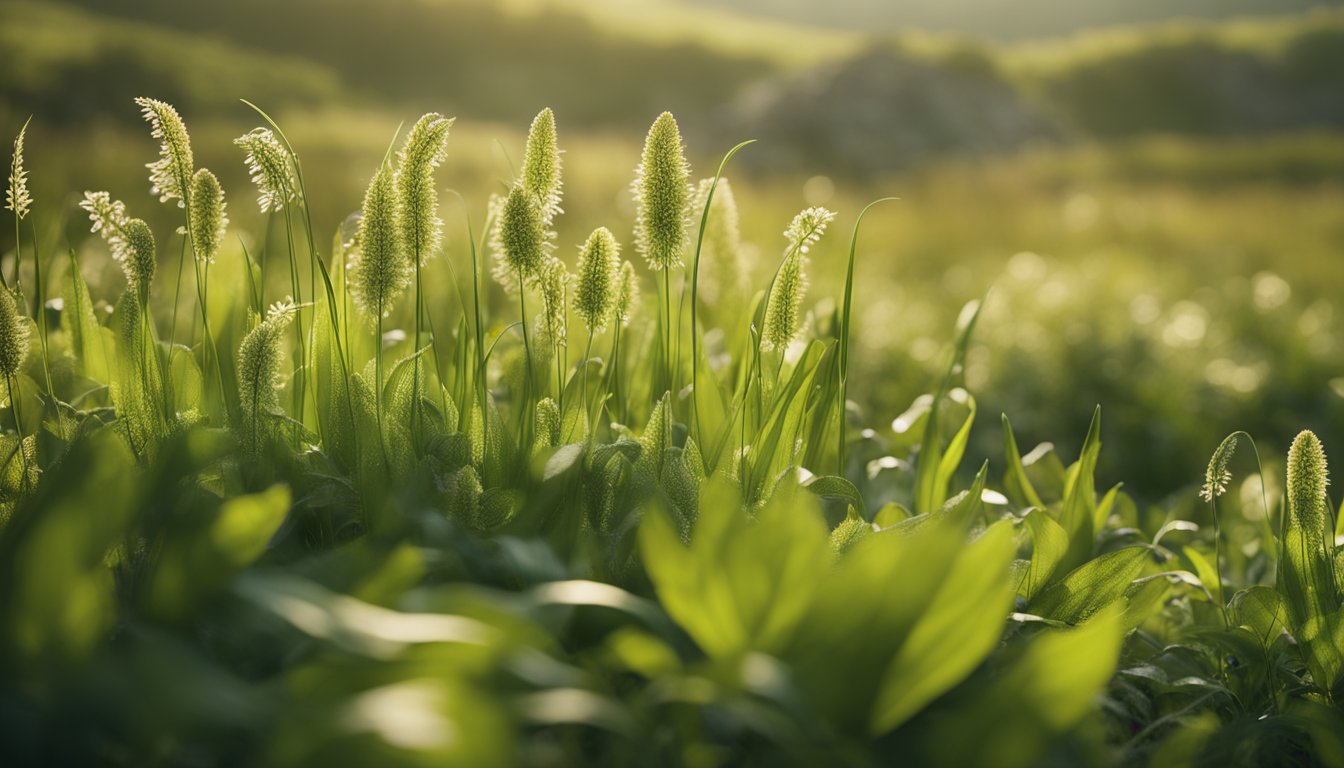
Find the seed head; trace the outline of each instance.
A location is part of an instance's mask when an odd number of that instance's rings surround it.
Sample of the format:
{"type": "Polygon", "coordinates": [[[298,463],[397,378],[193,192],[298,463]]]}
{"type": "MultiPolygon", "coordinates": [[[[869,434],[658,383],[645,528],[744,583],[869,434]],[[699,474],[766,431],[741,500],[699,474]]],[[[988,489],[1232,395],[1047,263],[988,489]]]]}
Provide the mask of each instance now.
{"type": "Polygon", "coordinates": [[[92,223],[91,232],[99,234],[107,244],[114,259],[124,266],[129,254],[129,246],[125,239],[124,229],[128,219],[124,202],[111,200],[109,193],[105,191],[91,192],[86,190],[84,200],[79,203],[80,207],[88,212],[92,223]]]}
{"type": "Polygon", "coordinates": [[[620,268],[619,246],[611,232],[603,226],[592,232],[580,250],[578,269],[578,282],[574,299],[574,310],[592,332],[600,332],[604,327],[615,305],[617,273],[620,268]]]}
{"type": "Polygon", "coordinates": [[[791,249],[785,257],[767,298],[761,346],[763,350],[783,350],[797,336],[802,324],[802,302],[807,286],[804,257],[800,249],[791,249]]]}
{"type": "Polygon", "coordinates": [[[614,317],[617,324],[622,327],[628,326],[638,306],[639,298],[639,287],[635,277],[633,266],[630,261],[624,261],[621,265],[617,281],[616,301],[614,308],[614,317]]]}
{"type": "Polygon", "coordinates": [[[1321,443],[1314,433],[1304,430],[1295,439],[1288,454],[1287,471],[1287,493],[1290,517],[1298,522],[1309,535],[1319,536],[1323,534],[1328,520],[1326,494],[1328,483],[1327,460],[1321,443]]]}
{"type": "Polygon", "coordinates": [[[0,288],[0,373],[7,377],[17,376],[22,367],[29,349],[29,327],[19,312],[18,304],[10,290],[0,288]]]}
{"type": "Polygon", "coordinates": [[[816,243],[824,233],[827,226],[833,219],[835,214],[827,209],[819,207],[813,207],[804,210],[797,214],[784,234],[791,250],[798,250],[804,254],[808,253],[810,246],[816,243]]]}
{"type": "Polygon", "coordinates": [[[445,159],[448,133],[454,121],[437,113],[428,113],[420,118],[410,131],[398,155],[398,164],[394,180],[396,197],[397,221],[405,246],[420,257],[421,263],[438,250],[441,240],[442,222],[437,218],[438,198],[434,180],[434,172],[445,159]]]}
{"type": "Polygon", "coordinates": [[[243,443],[249,449],[255,449],[261,430],[261,421],[266,415],[280,411],[278,392],[283,382],[281,375],[282,356],[282,339],[297,310],[292,300],[288,299],[273,306],[267,316],[244,337],[238,352],[238,393],[244,428],[243,443]]]}
{"type": "Polygon", "coordinates": [[[672,114],[665,111],[655,120],[648,133],[633,187],[636,209],[635,238],[636,249],[646,260],[651,270],[658,271],[682,266],[682,253],[688,241],[686,215],[690,195],[688,167],[678,126],[672,114]]]}
{"type": "Polygon", "coordinates": [[[396,225],[392,171],[383,164],[371,181],[365,195],[357,236],[359,245],[354,265],[352,287],[356,300],[365,311],[375,317],[389,314],[394,303],[409,285],[412,266],[396,225]]]}
{"type": "Polygon", "coordinates": [[[567,341],[566,298],[570,276],[563,262],[556,258],[548,258],[543,266],[538,280],[543,300],[542,327],[547,342],[554,346],[565,346],[567,341]]]}
{"type": "Polygon", "coordinates": [[[189,212],[194,251],[197,259],[205,263],[213,263],[222,243],[228,224],[224,194],[217,177],[209,169],[201,168],[192,176],[189,212]]]}
{"type": "Polygon", "coordinates": [[[508,275],[515,283],[520,275],[525,281],[538,278],[550,249],[540,208],[521,185],[515,185],[500,206],[493,234],[492,250],[501,257],[508,270],[508,275]]]}
{"type": "Polygon", "coordinates": [[[1206,471],[1205,480],[1200,492],[1200,496],[1205,502],[1210,502],[1225,493],[1231,480],[1231,476],[1228,466],[1238,444],[1239,433],[1232,433],[1218,447],[1212,455],[1206,471]]]}
{"type": "Polygon", "coordinates": [[[560,151],[558,147],[554,114],[550,108],[545,108],[537,115],[531,125],[526,144],[520,185],[539,205],[544,228],[550,229],[556,215],[562,212],[560,205],[562,188],[560,151]]]}
{"type": "Polygon", "coordinates": [[[294,176],[293,158],[270,129],[259,127],[233,140],[234,144],[244,149],[246,164],[252,180],[258,190],[258,202],[261,212],[279,211],[297,196],[297,182],[294,176]]]}
{"type": "Polygon", "coordinates": [[[538,402],[535,409],[536,442],[538,447],[555,447],[559,442],[561,427],[561,415],[557,404],[551,397],[546,397],[538,402]]]}
{"type": "Polygon", "coordinates": [[[28,123],[26,122],[15,139],[6,197],[6,208],[16,214],[20,220],[25,218],[30,208],[32,200],[27,184],[27,174],[24,164],[24,144],[28,123]]]}
{"type": "Polygon", "coordinates": [[[123,231],[127,245],[127,256],[122,263],[128,282],[135,290],[141,306],[146,306],[146,301],[157,263],[155,238],[149,226],[142,219],[129,219],[123,227],[123,231]]]}
{"type": "Polygon", "coordinates": [[[724,292],[731,295],[747,282],[751,266],[748,258],[748,250],[743,247],[739,231],[739,214],[732,188],[727,178],[720,178],[716,186],[712,178],[700,180],[690,209],[697,217],[709,204],[710,210],[700,253],[702,282],[701,291],[706,301],[712,302],[724,292]],[[713,189],[713,200],[708,201],[711,185],[713,189]]]}
{"type": "Polygon", "coordinates": [[[177,199],[180,207],[184,205],[184,197],[194,169],[194,162],[189,136],[179,113],[168,103],[140,96],[134,101],[142,108],[143,116],[151,126],[153,138],[160,140],[160,159],[145,166],[150,170],[151,192],[159,196],[160,202],[177,199]]]}

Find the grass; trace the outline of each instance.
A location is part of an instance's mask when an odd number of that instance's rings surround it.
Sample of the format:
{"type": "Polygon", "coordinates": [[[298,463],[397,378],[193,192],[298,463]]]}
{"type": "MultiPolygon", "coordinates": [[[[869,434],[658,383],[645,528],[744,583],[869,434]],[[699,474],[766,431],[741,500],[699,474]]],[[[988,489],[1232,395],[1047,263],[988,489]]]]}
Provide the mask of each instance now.
{"type": "MultiPolygon", "coordinates": [[[[258,109],[291,167],[283,240],[231,230],[185,316],[203,319],[169,339],[159,331],[180,302],[154,264],[202,247],[201,215],[176,232],[183,212],[170,201],[156,231],[135,218],[112,227],[129,240],[131,286],[105,276],[110,259],[38,185],[23,225],[77,232],[61,244],[69,259],[37,259],[37,236],[23,237],[6,280],[39,291],[40,325],[20,300],[0,316],[0,360],[7,378],[0,486],[0,751],[10,762],[349,764],[872,764],[913,757],[930,765],[1136,764],[1184,759],[1260,765],[1286,753],[1327,761],[1344,746],[1340,528],[1325,493],[1328,461],[1316,435],[1303,431],[1286,457],[1286,478],[1236,462],[1233,441],[1215,451],[1203,505],[1192,488],[1156,505],[1098,478],[1104,455],[1154,450],[1086,408],[1077,452],[1042,444],[1024,454],[1006,416],[998,434],[975,424],[997,394],[976,384],[1020,305],[1050,295],[1042,256],[1014,256],[1002,287],[963,308],[918,376],[927,392],[888,426],[867,421],[862,405],[875,335],[890,343],[862,285],[893,266],[868,245],[912,214],[908,201],[843,208],[852,237],[822,236],[832,213],[810,206],[769,239],[759,284],[714,286],[715,306],[699,306],[701,242],[715,209],[688,210],[677,158],[682,144],[670,116],[658,118],[640,184],[645,235],[626,257],[647,288],[655,277],[639,255],[656,255],[659,288],[640,306],[586,302],[584,356],[565,354],[570,297],[619,294],[621,276],[586,268],[567,292],[579,237],[562,221],[557,148],[532,152],[546,172],[512,181],[507,216],[439,216],[434,190],[451,183],[456,127],[442,168],[432,142],[394,158],[384,138],[358,228],[315,224],[316,199],[343,190],[312,184],[306,151],[258,109]],[[848,255],[841,301],[800,294],[827,246],[848,255]],[[501,258],[516,280],[517,300],[481,301],[485,276],[501,258]],[[269,260],[293,261],[289,289],[312,307],[282,303],[284,275],[261,280],[269,260]],[[997,446],[988,462],[974,448],[988,437],[997,446]]],[[[1262,273],[1221,297],[1247,325],[1220,329],[1310,361],[1313,342],[1287,340],[1300,320],[1281,278],[1262,273]]],[[[1155,300],[1125,331],[1179,361],[1208,330],[1210,310],[1155,300]]],[[[197,138],[193,152],[164,147],[173,179],[189,179],[212,154],[197,138]]],[[[1183,407],[1172,380],[1155,379],[1150,404],[1176,412],[1183,407]]],[[[1012,350],[1014,370],[1030,372],[1056,345],[1012,350]]],[[[252,189],[224,183],[231,220],[253,203],[252,189]]],[[[767,187],[733,182],[743,207],[774,202],[767,187]]],[[[1062,388],[1108,374],[1105,364],[1056,374],[1062,388]]],[[[1057,320],[1082,310],[1101,288],[1053,306],[1057,320]]],[[[129,217],[158,206],[142,193],[126,199],[129,217]]],[[[569,180],[584,179],[582,151],[566,157],[569,180]]],[[[630,232],[629,217],[612,216],[610,232],[630,232]]],[[[1225,428],[1206,418],[1199,436],[1225,428]]]]}

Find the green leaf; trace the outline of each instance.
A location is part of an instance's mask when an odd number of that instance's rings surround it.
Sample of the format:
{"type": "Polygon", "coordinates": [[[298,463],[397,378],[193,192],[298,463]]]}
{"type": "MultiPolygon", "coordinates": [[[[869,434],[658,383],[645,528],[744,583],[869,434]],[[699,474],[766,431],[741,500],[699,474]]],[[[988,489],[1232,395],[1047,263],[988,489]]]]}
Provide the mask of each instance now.
{"type": "Polygon", "coordinates": [[[876,736],[896,728],[933,700],[969,675],[994,648],[1001,634],[1005,616],[1011,606],[1013,591],[1008,569],[1016,549],[1010,523],[1002,522],[993,526],[979,539],[964,550],[940,587],[929,608],[919,619],[895,657],[885,670],[870,721],[870,733],[876,736]]]}
{"type": "Polygon", "coordinates": [[[1093,549],[1094,530],[1093,523],[1095,504],[1094,474],[1100,449],[1100,423],[1101,409],[1096,407],[1078,462],[1071,468],[1066,482],[1064,503],[1058,519],[1070,538],[1069,549],[1065,557],[1065,567],[1071,568],[1079,566],[1088,559],[1093,549]]]}
{"type": "Polygon", "coordinates": [[[1007,414],[1002,414],[1005,459],[1007,466],[1004,481],[1005,492],[1013,503],[1020,507],[1034,507],[1043,508],[1045,505],[1028,477],[1007,414]]]}
{"type": "Polygon", "coordinates": [[[1230,606],[1236,621],[1250,630],[1266,650],[1287,628],[1288,617],[1285,604],[1279,592],[1267,586],[1256,585],[1240,591],[1233,598],[1230,606]]]}
{"type": "Polygon", "coordinates": [[[1068,535],[1064,530],[1045,510],[1038,508],[1030,511],[1024,519],[1031,533],[1033,544],[1032,556],[1028,567],[1024,570],[1021,583],[1018,588],[1018,593],[1029,600],[1036,596],[1041,590],[1050,584],[1059,565],[1063,560],[1068,548],[1068,535]]]}
{"type": "Polygon", "coordinates": [[[1029,603],[1030,613],[1075,625],[1081,623],[1123,597],[1131,582],[1140,575],[1148,558],[1148,550],[1143,547],[1128,547],[1096,557],[1070,572],[1064,578],[1043,591],[1029,603]]]}
{"type": "Polygon", "coordinates": [[[866,520],[867,516],[867,510],[862,496],[856,487],[845,478],[833,475],[815,476],[806,482],[803,487],[819,497],[826,499],[836,499],[847,503],[858,511],[859,515],[866,520]]]}

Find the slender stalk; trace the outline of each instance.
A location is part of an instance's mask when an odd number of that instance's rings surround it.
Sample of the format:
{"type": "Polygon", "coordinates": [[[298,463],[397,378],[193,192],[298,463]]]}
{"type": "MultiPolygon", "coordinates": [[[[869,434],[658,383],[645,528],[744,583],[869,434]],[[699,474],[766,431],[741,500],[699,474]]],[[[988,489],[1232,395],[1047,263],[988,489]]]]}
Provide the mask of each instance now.
{"type": "Polygon", "coordinates": [[[674,393],[673,402],[675,402],[675,374],[673,368],[674,364],[672,360],[672,341],[670,291],[671,272],[669,268],[662,270],[662,280],[663,296],[664,300],[663,309],[663,331],[665,372],[664,390],[674,393]]]}
{"type": "MultiPolygon", "coordinates": [[[[48,393],[55,402],[56,398],[49,361],[48,340],[48,326],[45,308],[45,301],[43,275],[40,256],[39,242],[36,234],[35,225],[30,223],[33,246],[33,260],[35,272],[35,294],[34,315],[37,320],[40,344],[42,352],[43,369],[48,393]]],[[[64,438],[64,419],[57,406],[57,418],[64,438]]]]}
{"type": "MultiPolygon", "coordinates": [[[[305,373],[307,359],[302,321],[302,309],[298,309],[294,324],[299,365],[295,373],[294,397],[295,401],[296,418],[301,424],[304,420],[305,400],[305,373]]],[[[296,304],[302,305],[302,295],[293,230],[291,209],[287,207],[285,211],[286,231],[293,297],[296,304]]],[[[296,431],[294,439],[297,448],[298,435],[296,431]]]]}
{"type": "Polygon", "coordinates": [[[715,191],[729,160],[741,149],[755,142],[754,138],[735,145],[722,159],[706,197],[704,208],[702,212],[691,270],[690,291],[692,369],[692,425],[697,436],[701,436],[698,402],[698,389],[699,337],[697,317],[698,301],[698,279],[701,253],[715,191]]]}
{"type": "Polygon", "coordinates": [[[880,203],[899,199],[892,197],[884,197],[869,203],[861,212],[856,220],[850,246],[843,304],[839,354],[839,367],[838,440],[837,451],[838,469],[837,474],[843,477],[845,472],[845,455],[847,443],[847,393],[849,354],[849,340],[851,324],[852,297],[858,235],[864,217],[870,209],[880,203]]]}
{"type": "Polygon", "coordinates": [[[532,362],[525,301],[525,291],[521,271],[518,271],[517,276],[525,360],[525,376],[523,396],[520,406],[519,445],[525,448],[528,444],[527,439],[529,435],[528,425],[531,419],[531,410],[530,406],[532,382],[533,378],[532,362]]]}

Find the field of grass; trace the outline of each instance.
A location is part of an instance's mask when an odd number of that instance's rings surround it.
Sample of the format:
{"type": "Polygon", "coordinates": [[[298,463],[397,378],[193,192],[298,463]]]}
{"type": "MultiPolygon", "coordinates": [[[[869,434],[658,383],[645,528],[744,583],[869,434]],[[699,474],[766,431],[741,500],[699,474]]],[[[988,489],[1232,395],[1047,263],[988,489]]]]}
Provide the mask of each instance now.
{"type": "Polygon", "coordinates": [[[735,175],[740,156],[690,154],[670,113],[638,137],[569,137],[547,109],[524,131],[427,115],[399,126],[378,112],[186,125],[168,103],[142,99],[146,134],[48,135],[36,121],[19,134],[9,176],[10,253],[0,266],[0,425],[0,763],[24,764],[621,765],[1338,765],[1344,752],[1344,560],[1322,444],[1339,436],[1338,321],[1329,302],[1340,235],[1335,139],[1294,140],[1254,152],[1159,142],[939,167],[876,185],[903,198],[862,208],[877,192],[835,181],[735,175]],[[1209,187],[1171,182],[1193,168],[1208,169],[1209,187]],[[1061,181],[1054,166],[1091,168],[1061,181]]]}

